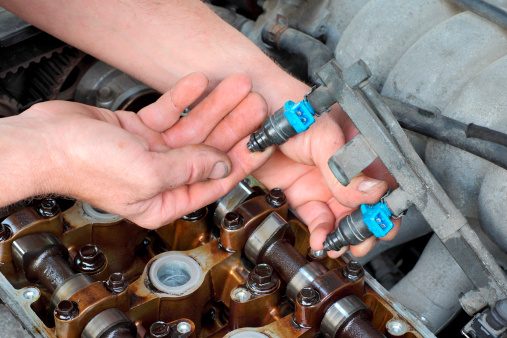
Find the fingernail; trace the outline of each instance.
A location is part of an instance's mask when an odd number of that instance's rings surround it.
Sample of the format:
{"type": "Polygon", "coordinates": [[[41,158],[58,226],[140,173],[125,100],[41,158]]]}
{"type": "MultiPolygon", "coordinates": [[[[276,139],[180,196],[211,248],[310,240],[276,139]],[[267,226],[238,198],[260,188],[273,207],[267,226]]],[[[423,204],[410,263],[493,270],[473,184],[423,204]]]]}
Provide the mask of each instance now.
{"type": "Polygon", "coordinates": [[[376,185],[383,182],[384,181],[373,179],[368,179],[363,181],[358,185],[357,190],[364,192],[368,192],[369,191],[376,185]]]}
{"type": "Polygon", "coordinates": [[[223,178],[228,175],[229,171],[227,166],[226,163],[222,162],[217,162],[219,163],[216,163],[210,175],[209,174],[209,179],[219,179],[223,178]]]}

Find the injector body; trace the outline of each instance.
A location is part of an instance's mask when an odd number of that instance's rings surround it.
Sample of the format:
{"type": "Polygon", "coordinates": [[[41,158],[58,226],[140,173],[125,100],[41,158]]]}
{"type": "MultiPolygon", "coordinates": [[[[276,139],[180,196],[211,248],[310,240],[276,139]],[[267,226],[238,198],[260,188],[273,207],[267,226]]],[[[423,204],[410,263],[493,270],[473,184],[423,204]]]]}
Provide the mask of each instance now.
{"type": "Polygon", "coordinates": [[[247,145],[248,149],[252,152],[258,151],[262,152],[268,147],[272,145],[280,145],[286,142],[290,138],[301,132],[306,131],[315,121],[315,111],[308,101],[305,99],[297,104],[291,101],[286,102],[284,106],[278,110],[272,115],[265,119],[260,130],[252,134],[250,140],[247,145]]]}
{"type": "Polygon", "coordinates": [[[256,132],[252,134],[247,145],[248,149],[252,152],[258,151],[262,152],[268,147],[272,145],[281,145],[297,134],[306,131],[315,122],[315,118],[330,110],[330,106],[337,102],[328,94],[326,86],[320,86],[306,94],[303,100],[297,103],[288,100],[281,109],[277,110],[273,115],[268,116],[264,121],[261,128],[256,132]]]}
{"type": "Polygon", "coordinates": [[[373,236],[378,237],[383,237],[393,228],[393,224],[390,218],[392,214],[385,203],[382,201],[374,205],[363,204],[360,208],[348,215],[339,222],[337,229],[327,235],[323,244],[324,250],[329,251],[333,250],[337,251],[343,247],[349,245],[355,245],[361,243],[366,239],[373,236]]]}

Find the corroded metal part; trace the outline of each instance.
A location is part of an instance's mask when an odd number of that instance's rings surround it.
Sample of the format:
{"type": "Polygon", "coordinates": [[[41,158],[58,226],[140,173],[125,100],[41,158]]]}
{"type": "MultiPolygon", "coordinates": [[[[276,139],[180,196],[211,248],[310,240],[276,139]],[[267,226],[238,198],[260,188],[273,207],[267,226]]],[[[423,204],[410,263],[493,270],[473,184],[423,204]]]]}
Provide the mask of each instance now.
{"type": "MultiPolygon", "coordinates": [[[[346,263],[324,257],[309,263],[305,258],[308,252],[308,232],[302,223],[292,217],[288,223],[286,202],[278,209],[283,215],[273,213],[273,207],[265,196],[257,196],[241,204],[234,211],[246,219],[244,225],[229,232],[242,232],[241,240],[226,232],[236,245],[245,245],[247,234],[263,233],[261,223],[271,225],[265,229],[266,239],[258,242],[256,254],[257,267],[249,266],[240,250],[233,252],[226,250],[219,239],[201,241],[189,250],[195,243],[185,242],[185,251],[174,251],[177,236],[183,235],[195,224],[203,233],[210,234],[210,219],[197,214],[173,222],[170,226],[181,225],[180,235],[173,231],[151,234],[118,217],[79,203],[64,212],[60,236],[65,246],[61,245],[57,235],[36,233],[34,237],[30,234],[16,240],[17,244],[30,243],[32,248],[48,246],[61,261],[56,266],[70,266],[83,247],[96,246],[103,250],[107,263],[102,272],[93,275],[79,274],[70,270],[70,275],[49,290],[32,288],[37,298],[26,312],[38,318],[33,311],[42,316],[47,311],[45,305],[50,304],[50,311],[63,301],[77,304],[78,311],[72,311],[72,316],[55,315],[56,333],[60,336],[77,337],[115,334],[120,333],[145,335],[156,322],[162,321],[168,328],[182,337],[187,337],[176,331],[180,322],[192,323],[190,337],[221,337],[233,334],[239,337],[246,335],[313,337],[320,329],[320,321],[333,303],[345,296],[356,295],[370,308],[383,315],[372,321],[376,329],[385,328],[388,321],[397,316],[397,312],[385,301],[363,283],[363,277],[354,282],[345,271],[346,263]],[[295,310],[282,295],[293,289],[296,295],[306,286],[310,290],[295,297],[295,310]],[[165,248],[156,242],[169,243],[171,251],[158,253],[165,248]],[[50,239],[37,244],[29,238],[41,237],[50,239]],[[155,286],[154,279],[172,285],[155,286]],[[301,278],[308,269],[315,273],[305,273],[312,278],[301,278]],[[70,257],[65,256],[66,246],[69,250],[70,257]],[[182,286],[181,293],[173,291],[182,286]],[[111,267],[122,267],[115,271],[111,267]]],[[[371,327],[357,319],[352,326],[357,333],[358,326],[371,327]]],[[[23,245],[16,245],[16,256],[24,257],[23,245]]],[[[407,337],[418,337],[410,324],[407,337]]],[[[20,285],[29,285],[26,280],[18,278],[20,285]]],[[[22,259],[17,258],[18,266],[23,266],[22,259]]],[[[49,330],[47,335],[52,337],[55,333],[49,330]]],[[[183,323],[181,329],[188,327],[183,323]]]]}
{"type": "Polygon", "coordinates": [[[62,320],[55,316],[55,324],[58,335],[66,337],[79,337],[89,322],[95,317],[104,311],[110,309],[119,309],[122,313],[127,311],[130,307],[130,292],[128,288],[119,293],[111,293],[105,286],[103,282],[96,282],[83,288],[71,296],[68,300],[76,302],[79,306],[79,314],[69,320],[62,320]]]}
{"type": "Polygon", "coordinates": [[[242,250],[253,231],[258,227],[261,222],[273,212],[276,212],[283,217],[287,217],[288,211],[288,206],[286,202],[274,208],[267,200],[265,196],[257,196],[245,202],[236,208],[234,211],[242,217],[244,221],[244,225],[242,227],[235,229],[227,229],[222,226],[220,230],[220,241],[224,249],[231,251],[235,251],[242,250]]]}
{"type": "Polygon", "coordinates": [[[205,244],[211,240],[211,227],[207,219],[208,213],[207,207],[183,217],[156,230],[156,231],[164,245],[164,249],[169,251],[173,250],[177,251],[184,250],[189,250],[205,244]]]}

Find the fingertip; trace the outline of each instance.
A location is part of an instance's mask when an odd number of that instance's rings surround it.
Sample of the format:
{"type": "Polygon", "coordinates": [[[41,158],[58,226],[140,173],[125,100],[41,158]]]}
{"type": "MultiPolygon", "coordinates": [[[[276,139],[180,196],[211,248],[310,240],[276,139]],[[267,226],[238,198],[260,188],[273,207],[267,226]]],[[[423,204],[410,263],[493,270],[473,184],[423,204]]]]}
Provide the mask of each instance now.
{"type": "Polygon", "coordinates": [[[361,173],[352,179],[348,186],[345,189],[347,193],[340,196],[337,199],[343,204],[350,207],[357,207],[361,204],[373,204],[378,203],[382,196],[388,191],[389,187],[385,181],[376,180],[364,175],[361,173]]]}
{"type": "Polygon", "coordinates": [[[314,228],[310,235],[310,245],[314,251],[318,251],[324,249],[323,244],[326,238],[327,234],[329,234],[333,229],[333,225],[328,223],[321,223],[314,228]]]}
{"type": "Polygon", "coordinates": [[[201,144],[199,145],[188,145],[171,151],[172,155],[171,158],[177,158],[177,160],[182,167],[177,170],[182,171],[177,176],[181,176],[185,179],[178,180],[181,182],[175,185],[187,184],[187,185],[210,179],[219,179],[228,175],[232,169],[231,161],[225,153],[213,147],[201,144]]]}
{"type": "Polygon", "coordinates": [[[257,113],[254,116],[256,123],[259,119],[261,123],[268,114],[268,108],[267,103],[263,96],[256,92],[250,92],[247,97],[249,104],[253,106],[252,108],[257,113]]]}
{"type": "Polygon", "coordinates": [[[210,179],[220,179],[228,176],[230,172],[230,169],[225,162],[220,161],[215,164],[209,176],[207,177],[210,179]]]}
{"type": "Polygon", "coordinates": [[[180,108],[186,108],[189,106],[203,94],[207,88],[209,84],[209,80],[207,76],[201,72],[194,72],[187,75],[178,81],[169,92],[168,96],[169,95],[174,105],[180,108]]]}
{"type": "Polygon", "coordinates": [[[236,83],[236,85],[243,89],[247,91],[251,91],[253,85],[250,77],[246,72],[237,70],[231,73],[228,77],[236,83]]]}
{"type": "Polygon", "coordinates": [[[209,79],[205,73],[199,72],[195,72],[186,76],[184,79],[189,82],[191,87],[194,87],[195,90],[200,93],[201,96],[204,91],[205,91],[209,84],[209,79]]]}
{"type": "Polygon", "coordinates": [[[374,189],[386,182],[379,180],[365,177],[363,180],[361,180],[357,186],[357,190],[361,191],[362,192],[367,193],[373,189],[374,189]]]}

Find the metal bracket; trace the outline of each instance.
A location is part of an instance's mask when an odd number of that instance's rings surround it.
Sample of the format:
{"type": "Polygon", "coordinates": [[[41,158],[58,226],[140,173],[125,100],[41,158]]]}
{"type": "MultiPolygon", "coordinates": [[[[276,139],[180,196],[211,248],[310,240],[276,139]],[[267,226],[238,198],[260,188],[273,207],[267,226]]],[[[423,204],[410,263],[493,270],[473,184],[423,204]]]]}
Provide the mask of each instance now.
{"type": "Polygon", "coordinates": [[[482,244],[473,230],[416,153],[397,121],[379,94],[368,81],[371,73],[362,59],[342,72],[334,59],[322,67],[318,74],[324,85],[318,89],[321,98],[325,90],[329,100],[331,96],[339,104],[360,132],[356,137],[333,155],[329,161],[330,168],[340,183],[348,185],[351,179],[379,157],[400,186],[384,199],[390,210],[397,216],[413,204],[417,208],[452,255],[489,304],[493,305],[496,301],[507,297],[507,279],[505,274],[488,251],[482,244]]]}

